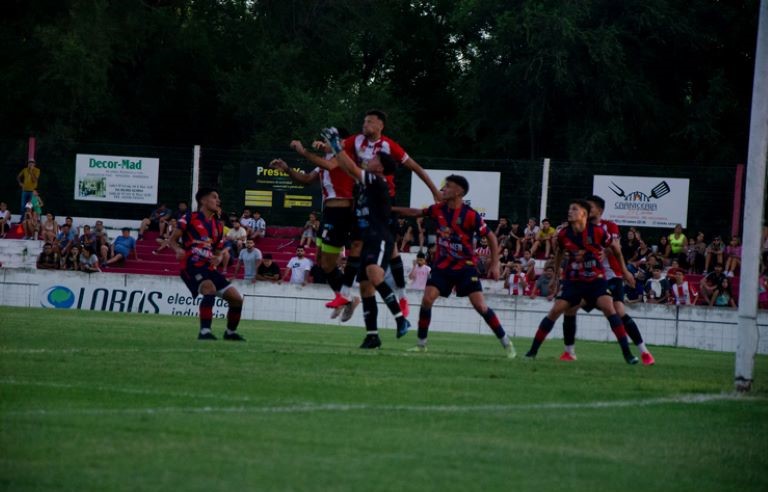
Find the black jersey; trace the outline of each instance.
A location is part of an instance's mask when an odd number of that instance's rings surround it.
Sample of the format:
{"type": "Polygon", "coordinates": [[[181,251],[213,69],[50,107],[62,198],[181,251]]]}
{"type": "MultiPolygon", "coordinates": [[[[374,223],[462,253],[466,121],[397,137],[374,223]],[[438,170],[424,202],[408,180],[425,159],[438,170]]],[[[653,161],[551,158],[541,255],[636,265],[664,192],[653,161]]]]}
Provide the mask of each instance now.
{"type": "Polygon", "coordinates": [[[388,239],[391,235],[389,228],[391,209],[388,184],[385,178],[363,170],[361,181],[357,183],[356,198],[356,214],[359,228],[364,238],[373,237],[388,239]]]}

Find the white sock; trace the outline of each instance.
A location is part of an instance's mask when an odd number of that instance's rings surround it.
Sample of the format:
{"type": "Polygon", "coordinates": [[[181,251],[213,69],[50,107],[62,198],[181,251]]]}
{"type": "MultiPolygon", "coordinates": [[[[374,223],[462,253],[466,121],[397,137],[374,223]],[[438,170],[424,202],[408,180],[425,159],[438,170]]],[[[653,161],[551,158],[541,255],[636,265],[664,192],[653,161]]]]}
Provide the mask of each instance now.
{"type": "Polygon", "coordinates": [[[396,288],[395,291],[399,299],[407,298],[406,297],[406,293],[405,288],[396,288]]]}
{"type": "Polygon", "coordinates": [[[350,287],[345,285],[343,285],[341,290],[340,292],[343,297],[348,298],[350,297],[350,287]]]}
{"type": "Polygon", "coordinates": [[[427,343],[427,339],[426,338],[424,339],[417,339],[417,345],[420,347],[426,347],[427,343]]]}
{"type": "Polygon", "coordinates": [[[226,334],[228,335],[232,335],[233,334],[237,332],[235,330],[231,330],[227,328],[226,330],[226,334]]]}
{"type": "Polygon", "coordinates": [[[504,348],[508,347],[510,344],[511,343],[509,338],[508,335],[505,334],[502,338],[499,339],[499,341],[504,348]]]}
{"type": "Polygon", "coordinates": [[[649,351],[646,346],[644,342],[641,343],[636,345],[641,352],[642,353],[648,353],[649,351]]]}
{"type": "Polygon", "coordinates": [[[212,333],[212,330],[209,328],[201,328],[199,333],[202,335],[206,335],[212,333]]]}
{"type": "Polygon", "coordinates": [[[575,355],[575,345],[565,345],[565,351],[572,355],[575,355]]]}

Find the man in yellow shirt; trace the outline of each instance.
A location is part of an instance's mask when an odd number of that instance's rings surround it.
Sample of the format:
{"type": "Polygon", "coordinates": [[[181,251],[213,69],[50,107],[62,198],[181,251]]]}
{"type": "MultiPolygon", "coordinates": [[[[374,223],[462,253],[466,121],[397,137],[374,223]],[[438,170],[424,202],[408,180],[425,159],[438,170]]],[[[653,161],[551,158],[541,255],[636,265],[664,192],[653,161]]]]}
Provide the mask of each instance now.
{"type": "Polygon", "coordinates": [[[539,232],[536,234],[535,241],[531,250],[531,254],[534,259],[538,249],[543,246],[545,250],[545,258],[549,258],[552,253],[552,246],[557,232],[555,228],[551,226],[549,219],[544,218],[541,222],[541,226],[539,232]]]}
{"type": "Polygon", "coordinates": [[[19,172],[17,176],[17,181],[22,190],[21,197],[21,214],[23,215],[25,208],[27,202],[31,201],[32,196],[34,191],[37,189],[40,175],[40,169],[36,167],[36,163],[34,159],[29,159],[26,167],[19,172]]]}

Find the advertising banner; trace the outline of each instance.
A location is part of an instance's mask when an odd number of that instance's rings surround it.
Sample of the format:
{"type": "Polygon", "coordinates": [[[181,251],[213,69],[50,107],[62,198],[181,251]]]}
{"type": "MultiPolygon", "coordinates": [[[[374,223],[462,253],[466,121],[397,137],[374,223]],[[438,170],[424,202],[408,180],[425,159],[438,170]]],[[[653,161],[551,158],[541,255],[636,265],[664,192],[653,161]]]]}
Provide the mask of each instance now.
{"type": "MultiPolygon", "coordinates": [[[[302,224],[309,212],[321,210],[322,202],[321,191],[319,185],[315,183],[309,186],[294,183],[287,174],[279,170],[269,168],[267,164],[251,163],[242,163],[240,170],[240,181],[244,207],[261,210],[262,214],[269,212],[269,219],[291,223],[302,224]]],[[[308,172],[296,166],[298,172],[308,172]]]]}
{"type": "Polygon", "coordinates": [[[606,203],[604,218],[615,222],[620,225],[647,227],[673,228],[677,223],[687,228],[688,197],[689,193],[689,180],[674,178],[595,175],[593,179],[593,193],[603,198],[606,203]]]}
{"type": "MultiPolygon", "coordinates": [[[[498,220],[499,210],[500,172],[461,171],[429,169],[424,169],[439,189],[444,185],[446,177],[452,174],[457,174],[466,178],[469,183],[469,191],[464,201],[481,214],[485,220],[498,220]]],[[[415,174],[411,176],[411,185],[410,208],[424,208],[434,203],[434,199],[429,189],[415,174]]]]}
{"type": "Polygon", "coordinates": [[[155,158],[77,154],[74,189],[74,200],[128,203],[151,204],[157,204],[158,177],[159,173],[159,159],[155,158]]]}

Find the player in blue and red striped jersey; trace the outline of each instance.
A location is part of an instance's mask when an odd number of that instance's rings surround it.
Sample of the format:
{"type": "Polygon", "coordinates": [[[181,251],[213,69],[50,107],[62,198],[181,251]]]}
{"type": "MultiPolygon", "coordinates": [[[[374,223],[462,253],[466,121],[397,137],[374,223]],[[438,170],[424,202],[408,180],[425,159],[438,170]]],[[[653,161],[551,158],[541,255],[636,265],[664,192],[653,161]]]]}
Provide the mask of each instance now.
{"type": "Polygon", "coordinates": [[[428,331],[431,319],[431,308],[438,297],[449,297],[454,287],[458,297],[468,297],[475,310],[480,314],[497,337],[509,358],[514,358],[516,354],[513,344],[509,339],[495,313],[485,302],[479,277],[473,243],[474,236],[487,237],[491,252],[491,261],[488,273],[489,278],[497,279],[499,275],[499,247],[494,233],[490,231],[479,213],[463,202],[469,190],[469,182],[462,176],[452,175],[445,178],[445,184],[441,190],[442,202],[424,209],[398,208],[393,209],[399,214],[414,217],[423,216],[432,218],[437,225],[437,245],[436,254],[421,304],[419,317],[417,346],[409,350],[426,352],[428,331]]]}
{"type": "Polygon", "coordinates": [[[227,327],[223,339],[234,341],[246,340],[236,332],[240,319],[243,301],[242,296],[216,268],[221,263],[224,246],[223,224],[217,217],[217,213],[220,208],[219,192],[211,188],[201,188],[196,194],[196,200],[199,205],[199,211],[187,213],[179,219],[177,229],[168,242],[175,251],[181,263],[180,268],[180,275],[194,297],[202,295],[199,310],[200,329],[198,340],[217,340],[211,330],[214,303],[217,296],[228,302],[227,327]],[[178,245],[181,239],[183,247],[178,245]]]}
{"type": "Polygon", "coordinates": [[[610,248],[614,254],[620,255],[620,248],[603,228],[589,221],[591,206],[586,200],[573,200],[570,204],[568,214],[569,225],[561,230],[557,236],[557,250],[555,262],[555,284],[562,268],[561,286],[556,297],[554,305],[541,322],[536,333],[530,349],[526,354],[527,358],[534,359],[542,343],[553,327],[557,319],[570,308],[581,306],[583,300],[586,310],[596,307],[603,312],[619,342],[625,361],[630,364],[638,364],[638,359],[630,352],[627,334],[621,319],[616,313],[606,279],[605,268],[602,262],[605,248],[610,248]]]}

